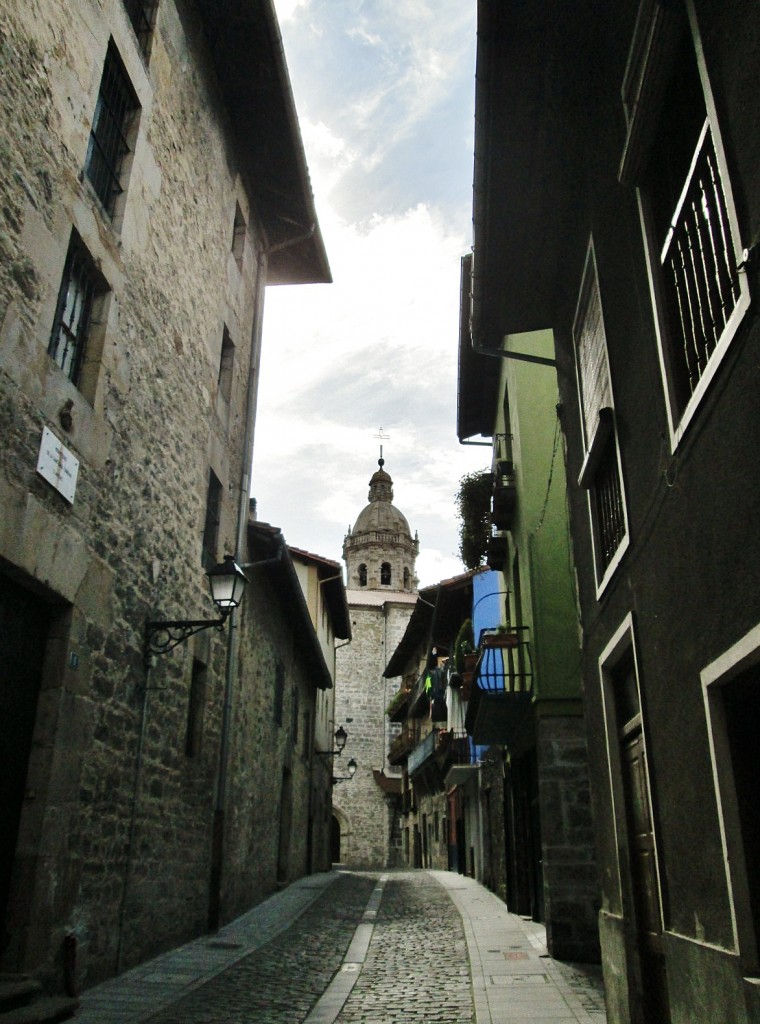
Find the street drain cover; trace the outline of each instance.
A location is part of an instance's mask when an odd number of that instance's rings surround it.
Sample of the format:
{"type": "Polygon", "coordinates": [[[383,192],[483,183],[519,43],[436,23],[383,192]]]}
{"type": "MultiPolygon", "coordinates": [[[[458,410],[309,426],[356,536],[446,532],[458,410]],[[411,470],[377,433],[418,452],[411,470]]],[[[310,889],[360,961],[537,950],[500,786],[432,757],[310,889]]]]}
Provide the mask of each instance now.
{"type": "Polygon", "coordinates": [[[243,948],[243,944],[237,942],[218,940],[214,941],[211,941],[206,944],[208,948],[234,950],[243,948]]]}

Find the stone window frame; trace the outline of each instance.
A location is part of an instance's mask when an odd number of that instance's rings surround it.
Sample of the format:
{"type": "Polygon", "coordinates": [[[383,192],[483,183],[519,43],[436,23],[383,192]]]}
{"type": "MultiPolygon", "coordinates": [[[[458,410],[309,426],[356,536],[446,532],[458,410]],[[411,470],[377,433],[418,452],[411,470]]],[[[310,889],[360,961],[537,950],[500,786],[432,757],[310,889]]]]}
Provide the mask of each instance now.
{"type": "Polygon", "coordinates": [[[109,284],[98,269],[94,259],[76,229],[72,227],[62,273],[48,345],[48,353],[64,374],[92,405],[95,394],[108,316],[108,307],[112,294],[109,284]]]}
{"type": "Polygon", "coordinates": [[[245,246],[248,226],[247,221],[239,202],[236,200],[233,224],[231,251],[237,267],[240,272],[242,272],[245,253],[245,246]]]}
{"type": "Polygon", "coordinates": [[[104,214],[114,227],[122,215],[133,159],[133,154],[140,122],[141,106],[128,72],[112,36],[108,44],[91,127],[84,167],[84,177],[88,180],[104,214]]]}
{"type": "Polygon", "coordinates": [[[380,572],[380,584],[383,586],[392,586],[392,567],[390,562],[385,561],[381,563],[380,572]]]}
{"type": "Polygon", "coordinates": [[[702,669],[700,675],[723,856],[733,935],[734,947],[731,951],[740,956],[743,970],[748,975],[756,976],[760,971],[760,936],[752,914],[738,799],[735,783],[731,743],[725,707],[725,696],[727,689],[749,671],[760,666],[760,623],[751,629],[735,643],[702,669]]]}
{"type": "Polygon", "coordinates": [[[682,10],[658,0],[641,0],[622,89],[627,132],[619,176],[622,183],[635,186],[645,246],[647,269],[672,454],[679,447],[729,349],[750,302],[743,245],[717,111],[712,92],[693,1],[682,0],[682,10]],[[675,232],[686,228],[686,206],[707,150],[715,174],[709,190],[716,199],[716,211],[725,215],[724,233],[716,255],[729,261],[728,271],[738,294],[734,305],[704,356],[705,366],[699,366],[689,397],[684,394],[684,348],[688,348],[688,338],[677,325],[692,319],[691,313],[677,316],[678,298],[697,288],[700,280],[706,282],[707,294],[694,308],[693,319],[704,320],[714,282],[706,264],[700,272],[683,271],[681,287],[670,283],[670,275],[662,272],[675,232]],[[648,157],[661,122],[663,105],[667,100],[670,68],[676,63],[681,45],[693,52],[705,110],[705,121],[671,222],[673,227],[664,240],[656,236],[652,200],[645,180],[648,157]]]}
{"type": "Polygon", "coordinates": [[[137,40],[138,47],[146,65],[149,63],[159,0],[123,0],[124,8],[137,40]]]}
{"type": "Polygon", "coordinates": [[[217,381],[218,392],[226,405],[230,404],[231,399],[235,360],[235,346],[228,328],[224,323],[222,334],[217,381]]]}
{"type": "Polygon", "coordinates": [[[223,495],[223,486],[220,480],[211,468],[209,468],[207,487],[201,559],[203,567],[207,570],[211,569],[218,561],[218,549],[221,526],[223,495]]]}

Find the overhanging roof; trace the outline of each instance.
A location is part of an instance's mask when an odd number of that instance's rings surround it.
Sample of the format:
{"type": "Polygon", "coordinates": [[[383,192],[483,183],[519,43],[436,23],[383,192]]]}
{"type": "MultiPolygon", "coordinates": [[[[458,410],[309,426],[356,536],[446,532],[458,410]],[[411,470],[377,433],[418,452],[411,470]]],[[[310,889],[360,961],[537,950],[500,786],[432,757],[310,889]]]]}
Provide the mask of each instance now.
{"type": "Polygon", "coordinates": [[[603,51],[591,58],[589,50],[598,32],[599,8],[592,0],[530,0],[479,0],[475,123],[473,331],[479,348],[499,348],[504,335],[553,327],[557,302],[563,300],[557,285],[568,257],[567,240],[574,236],[587,182],[582,170],[586,138],[587,91],[594,72],[594,59],[603,59],[603,51]]]}
{"type": "Polygon", "coordinates": [[[404,673],[410,660],[420,645],[426,642],[439,645],[449,643],[453,640],[463,621],[472,615],[472,580],[474,576],[490,570],[484,566],[423,589],[419,592],[417,604],[409,620],[404,634],[382,674],[386,678],[393,678],[404,673]]]}
{"type": "Polygon", "coordinates": [[[333,630],[336,637],[340,639],[351,639],[351,627],[345,588],[341,565],[337,562],[289,545],[291,556],[316,567],[319,583],[324,589],[324,596],[331,618],[333,630]]]}
{"type": "Polygon", "coordinates": [[[471,305],[471,281],[473,258],[471,253],[463,257],[461,265],[459,346],[458,360],[457,423],[457,436],[461,442],[478,437],[490,438],[493,429],[495,404],[498,393],[499,377],[499,367],[496,359],[478,353],[473,349],[470,323],[471,305]]]}
{"type": "Polygon", "coordinates": [[[279,529],[266,523],[248,521],[248,540],[252,561],[265,561],[269,564],[251,567],[247,570],[254,580],[256,573],[266,574],[273,589],[279,598],[293,629],[295,647],[302,653],[312,666],[315,685],[322,690],[332,688],[333,681],[311,618],[304,594],[283,535],[279,529]]]}
{"type": "Polygon", "coordinates": [[[242,161],[272,253],[269,258],[267,284],[327,283],[332,280],[317,217],[281,36],[272,0],[196,0],[196,5],[242,161]]]}

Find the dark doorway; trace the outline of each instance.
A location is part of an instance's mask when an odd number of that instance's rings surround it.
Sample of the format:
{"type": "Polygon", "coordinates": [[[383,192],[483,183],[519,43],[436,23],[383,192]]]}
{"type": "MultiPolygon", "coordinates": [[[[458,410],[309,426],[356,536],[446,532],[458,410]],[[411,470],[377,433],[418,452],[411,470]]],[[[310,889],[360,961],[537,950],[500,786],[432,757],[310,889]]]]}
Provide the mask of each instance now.
{"type": "Polygon", "coordinates": [[[659,882],[657,869],[652,810],[648,782],[648,775],[636,674],[632,653],[628,653],[612,673],[619,740],[629,853],[630,877],[628,903],[632,906],[642,983],[641,997],[644,1022],[648,1024],[670,1024],[666,968],[663,945],[659,882]]]}
{"type": "Polygon", "coordinates": [[[0,574],[0,730],[0,924],[0,948],[5,946],[5,921],[36,714],[45,649],[50,621],[50,606],[5,576],[0,574]]]}
{"type": "Polygon", "coordinates": [[[331,861],[334,863],[341,863],[341,833],[340,822],[334,814],[331,818],[331,861]]]}

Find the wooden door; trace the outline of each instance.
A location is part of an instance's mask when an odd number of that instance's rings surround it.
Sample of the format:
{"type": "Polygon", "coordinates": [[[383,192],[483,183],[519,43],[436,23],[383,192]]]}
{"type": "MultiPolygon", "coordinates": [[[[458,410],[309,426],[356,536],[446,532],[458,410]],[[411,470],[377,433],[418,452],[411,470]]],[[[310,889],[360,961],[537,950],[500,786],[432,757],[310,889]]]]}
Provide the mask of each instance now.
{"type": "Polygon", "coordinates": [[[647,769],[640,715],[638,721],[621,739],[621,758],[625,793],[632,895],[642,980],[642,1002],[646,1024],[669,1024],[669,1016],[666,972],[662,938],[662,924],[651,805],[647,780],[647,769]]]}

